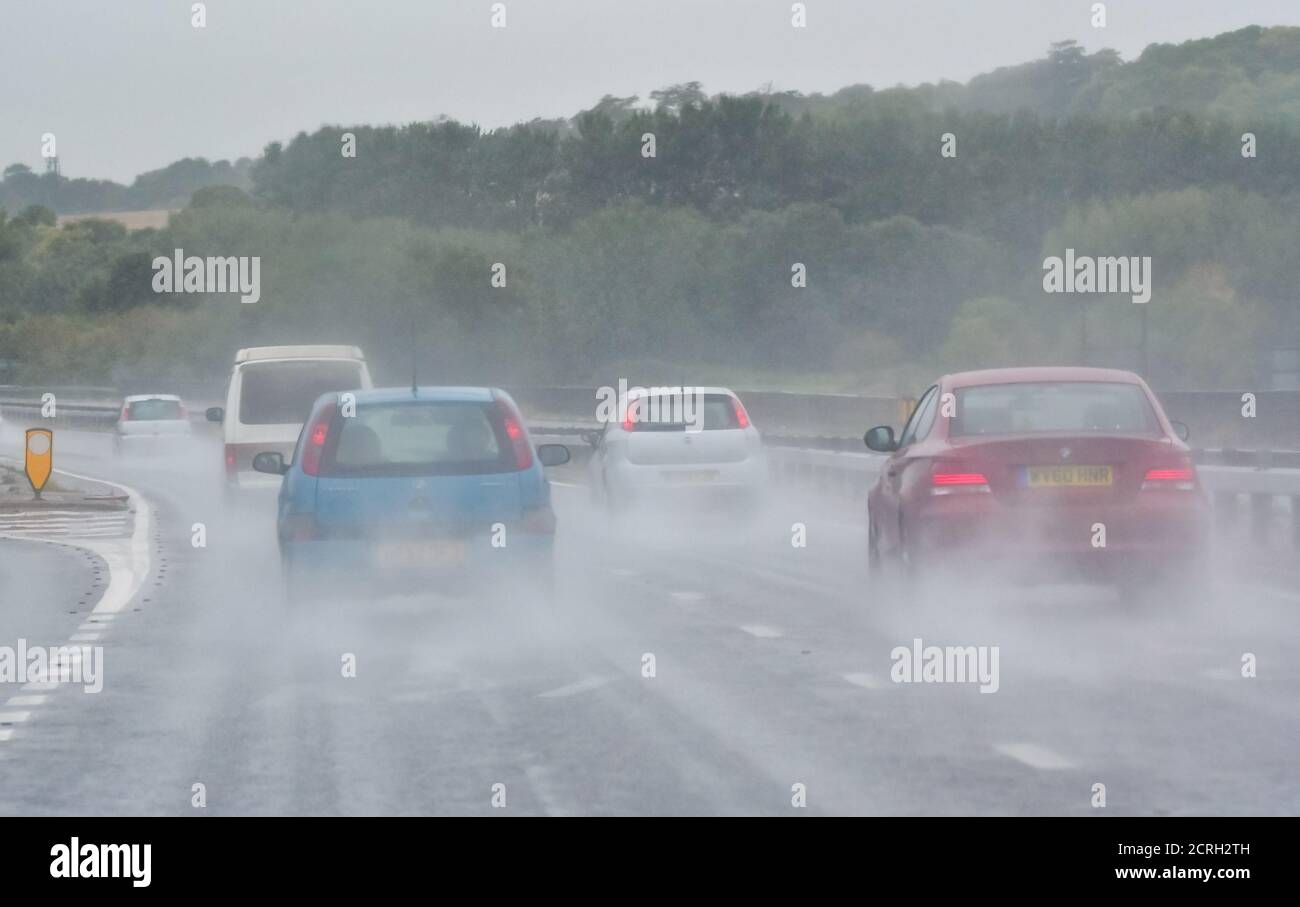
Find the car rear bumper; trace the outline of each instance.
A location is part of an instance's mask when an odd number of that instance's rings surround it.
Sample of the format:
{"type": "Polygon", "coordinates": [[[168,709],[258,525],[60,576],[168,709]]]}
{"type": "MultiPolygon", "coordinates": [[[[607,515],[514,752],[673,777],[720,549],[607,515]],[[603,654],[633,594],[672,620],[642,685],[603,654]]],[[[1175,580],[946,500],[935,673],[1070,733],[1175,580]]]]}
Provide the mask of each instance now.
{"type": "Polygon", "coordinates": [[[702,489],[728,489],[736,491],[751,490],[766,484],[768,476],[765,459],[752,457],[742,461],[723,463],[634,464],[625,460],[612,463],[608,469],[607,478],[611,485],[623,489],[673,493],[678,492],[688,493],[702,489]]]}
{"type": "Polygon", "coordinates": [[[1199,492],[1143,491],[1130,501],[1058,506],[1007,506],[986,494],[939,495],[926,503],[906,526],[908,544],[912,551],[932,556],[964,553],[995,560],[1045,558],[1119,561],[1133,556],[1177,561],[1193,558],[1208,548],[1210,529],[1210,506],[1199,492]]]}
{"type": "Polygon", "coordinates": [[[424,539],[378,540],[330,539],[306,541],[281,541],[280,548],[284,570],[297,577],[313,577],[326,587],[354,592],[363,590],[393,592],[443,591],[456,593],[507,586],[548,585],[552,576],[554,535],[507,532],[503,546],[494,548],[490,535],[448,539],[424,539]]]}

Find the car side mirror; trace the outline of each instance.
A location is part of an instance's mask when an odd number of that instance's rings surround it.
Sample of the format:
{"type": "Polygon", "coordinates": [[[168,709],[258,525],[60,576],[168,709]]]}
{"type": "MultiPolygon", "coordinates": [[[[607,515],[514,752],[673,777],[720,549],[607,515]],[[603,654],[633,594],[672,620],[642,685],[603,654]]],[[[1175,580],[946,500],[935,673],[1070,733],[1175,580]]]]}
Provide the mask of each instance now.
{"type": "Polygon", "coordinates": [[[276,452],[260,452],[255,455],[252,462],[253,469],[257,472],[275,475],[284,475],[288,470],[288,466],[285,464],[283,454],[276,452]]]}
{"type": "Polygon", "coordinates": [[[898,446],[891,426],[877,426],[868,430],[864,436],[864,443],[870,450],[881,452],[894,452],[898,446]]]}
{"type": "Polygon", "coordinates": [[[205,412],[205,417],[208,422],[221,423],[224,419],[224,409],[221,407],[208,407],[205,412]]]}
{"type": "Polygon", "coordinates": [[[538,446],[537,451],[538,458],[543,466],[558,466],[568,463],[571,458],[570,450],[564,445],[560,444],[543,444],[538,446]]]}
{"type": "Polygon", "coordinates": [[[601,432],[590,430],[584,430],[579,433],[579,437],[587,444],[594,449],[599,445],[600,436],[601,432]]]}
{"type": "Polygon", "coordinates": [[[1172,420],[1171,424],[1179,438],[1184,442],[1188,441],[1190,434],[1190,429],[1188,425],[1182,421],[1172,420]]]}

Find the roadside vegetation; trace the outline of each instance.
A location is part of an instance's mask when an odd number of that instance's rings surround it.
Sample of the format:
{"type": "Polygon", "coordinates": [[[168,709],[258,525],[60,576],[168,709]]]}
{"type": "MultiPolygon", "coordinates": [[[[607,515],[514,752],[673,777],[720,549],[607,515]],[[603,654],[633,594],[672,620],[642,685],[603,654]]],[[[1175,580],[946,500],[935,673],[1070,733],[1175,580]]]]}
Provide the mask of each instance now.
{"type": "Polygon", "coordinates": [[[396,127],[336,125],[270,145],[252,162],[182,162],[116,189],[8,168],[0,189],[0,332],[0,381],[204,380],[224,373],[234,346],[275,342],[355,342],[404,381],[413,355],[426,379],[602,384],[620,375],[646,380],[725,378],[745,387],[772,383],[818,391],[905,392],[933,371],[1066,360],[1134,366],[1141,319],[1129,296],[1051,295],[1042,290],[1042,259],[1063,253],[1152,257],[1155,293],[1147,306],[1150,375],[1165,387],[1223,387],[1251,381],[1265,345],[1300,346],[1296,290],[1300,277],[1300,28],[1250,29],[1178,46],[1154,46],[1132,62],[1059,44],[1042,60],[954,83],[878,91],[858,85],[829,96],[777,93],[708,97],[696,82],[656,91],[650,100],[609,97],[570,120],[540,121],[493,131],[447,120],[396,127]],[[150,262],[179,248],[198,256],[261,256],[261,302],[242,306],[234,295],[155,294],[150,262]],[[56,215],[97,208],[184,206],[164,228],[136,230],[93,218],[57,227],[56,215]],[[340,153],[343,133],[356,135],[356,158],[340,153]],[[1245,132],[1254,134],[1257,157],[1242,157],[1245,132]],[[956,157],[940,155],[945,132],[955,137],[956,157]],[[646,133],[655,135],[655,157],[642,156],[646,133]],[[491,285],[496,263],[504,265],[505,286],[491,285]],[[797,264],[806,272],[806,286],[792,285],[797,264]]]}

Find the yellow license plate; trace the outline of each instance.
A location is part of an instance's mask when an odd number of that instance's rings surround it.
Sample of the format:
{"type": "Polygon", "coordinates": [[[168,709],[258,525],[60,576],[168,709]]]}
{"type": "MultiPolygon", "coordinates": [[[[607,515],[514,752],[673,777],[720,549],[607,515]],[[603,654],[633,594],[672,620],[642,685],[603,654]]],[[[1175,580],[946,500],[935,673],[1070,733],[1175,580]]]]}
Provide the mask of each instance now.
{"type": "Polygon", "coordinates": [[[1022,483],[1029,488],[1052,487],[1105,487],[1113,485],[1113,475],[1111,466],[1065,465],[1024,467],[1022,483]]]}
{"type": "Polygon", "coordinates": [[[460,541],[431,541],[427,542],[399,542],[381,543],[374,549],[374,561],[378,567],[393,567],[427,565],[441,565],[461,563],[465,556],[465,544],[460,541]]]}

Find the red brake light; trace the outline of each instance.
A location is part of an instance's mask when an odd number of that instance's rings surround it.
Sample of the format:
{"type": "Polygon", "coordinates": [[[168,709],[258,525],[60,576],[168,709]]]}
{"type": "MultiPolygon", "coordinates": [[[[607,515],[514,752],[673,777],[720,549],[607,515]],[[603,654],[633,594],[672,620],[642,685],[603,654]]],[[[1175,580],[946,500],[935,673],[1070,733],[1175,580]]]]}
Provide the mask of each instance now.
{"type": "Polygon", "coordinates": [[[1190,466],[1180,467],[1160,467],[1147,469],[1142,487],[1143,490],[1194,490],[1196,486],[1196,473],[1194,468],[1190,466]]]}
{"type": "Polygon", "coordinates": [[[237,455],[235,446],[227,444],[224,448],[225,471],[228,477],[234,477],[236,470],[237,455]]]}
{"type": "Polygon", "coordinates": [[[1162,469],[1153,468],[1148,470],[1145,477],[1145,481],[1191,481],[1194,477],[1193,470],[1186,468],[1162,469]]]}
{"type": "Polygon", "coordinates": [[[969,473],[944,473],[933,473],[932,482],[934,486],[954,486],[987,485],[987,480],[984,474],[975,472],[969,473]]]}
{"type": "Polygon", "coordinates": [[[329,436],[329,430],[336,408],[335,403],[328,403],[321,408],[307,429],[307,435],[300,458],[303,472],[311,476],[319,475],[324,446],[329,436]]]}
{"type": "Polygon", "coordinates": [[[496,405],[504,426],[505,432],[511,444],[515,459],[516,468],[522,470],[530,468],[533,462],[533,455],[531,442],[524,427],[522,419],[517,411],[507,400],[501,397],[496,397],[496,405]]]}
{"type": "Polygon", "coordinates": [[[120,418],[121,421],[130,421],[129,407],[127,404],[122,407],[120,418]]]}
{"type": "Polygon", "coordinates": [[[750,421],[746,411],[739,399],[732,397],[732,404],[739,427],[743,429],[749,427],[750,421]]]}
{"type": "Polygon", "coordinates": [[[627,404],[622,422],[622,429],[626,432],[630,432],[634,431],[639,418],[639,406],[640,398],[635,398],[627,401],[627,404]]]}
{"type": "Polygon", "coordinates": [[[962,471],[949,467],[937,466],[931,475],[931,495],[944,495],[964,493],[986,493],[990,491],[987,478],[984,473],[971,471],[962,471]]]}

